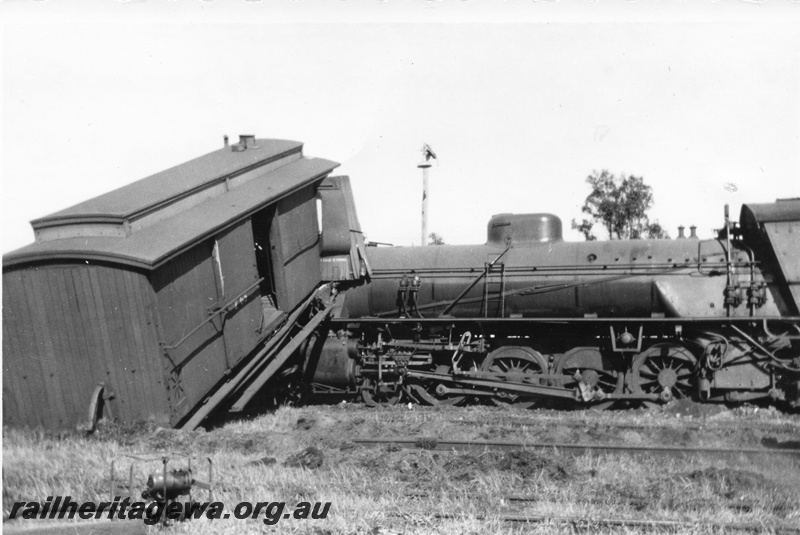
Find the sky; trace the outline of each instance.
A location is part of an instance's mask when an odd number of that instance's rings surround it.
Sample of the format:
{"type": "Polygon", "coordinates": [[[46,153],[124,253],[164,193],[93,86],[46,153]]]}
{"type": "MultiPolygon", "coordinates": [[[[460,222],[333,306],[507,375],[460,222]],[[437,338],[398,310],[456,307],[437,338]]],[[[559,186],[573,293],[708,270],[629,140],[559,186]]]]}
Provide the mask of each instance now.
{"type": "Polygon", "coordinates": [[[706,2],[694,11],[684,2],[637,3],[472,1],[387,2],[348,0],[324,4],[310,0],[280,4],[287,9],[274,11],[259,2],[149,2],[100,2],[92,12],[41,2],[5,4],[2,49],[2,252],[8,252],[34,241],[28,222],[221,147],[223,135],[303,140],[305,154],[341,162],[336,173],[350,175],[361,225],[368,239],[400,245],[420,244],[421,145],[428,142],[439,158],[430,171],[429,229],[453,244],[485,243],[488,218],[497,213],[551,212],[563,219],[566,240],[583,239],[569,228],[589,191],[584,179],[596,169],[640,176],[653,188],[655,204],[650,213],[675,238],[677,225],[697,225],[700,237],[709,239],[722,224],[725,202],[737,218],[741,204],[800,196],[800,6],[795,2],[706,2]]]}

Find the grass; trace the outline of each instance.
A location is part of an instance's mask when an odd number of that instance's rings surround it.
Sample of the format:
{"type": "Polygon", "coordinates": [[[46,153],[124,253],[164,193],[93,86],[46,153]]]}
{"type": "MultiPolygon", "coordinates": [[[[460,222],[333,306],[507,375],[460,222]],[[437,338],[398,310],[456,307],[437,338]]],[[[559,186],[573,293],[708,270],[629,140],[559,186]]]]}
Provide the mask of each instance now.
{"type": "MultiPolygon", "coordinates": [[[[594,440],[621,443],[757,447],[763,439],[789,440],[800,435],[800,417],[769,411],[713,409],[701,414],[673,408],[654,413],[641,412],[523,411],[485,407],[443,409],[401,406],[379,410],[350,405],[285,408],[253,419],[230,423],[216,430],[187,432],[146,426],[106,426],[93,436],[59,435],[40,431],[3,429],[3,508],[8,511],[15,501],[40,500],[52,495],[70,495],[76,500],[107,501],[111,459],[117,459],[116,479],[126,481],[129,461],[123,454],[152,454],[180,450],[215,461],[215,495],[230,511],[239,501],[333,502],[327,520],[283,520],[269,528],[260,520],[204,520],[178,523],[163,533],[359,533],[375,535],[399,533],[574,533],[575,527],[565,523],[519,524],[503,522],[498,515],[529,515],[683,521],[707,523],[752,523],[800,527],[800,469],[796,461],[773,457],[756,460],[750,458],[714,459],[694,457],[680,458],[592,454],[577,457],[525,450],[464,452],[387,447],[365,448],[352,444],[353,437],[399,436],[445,440],[485,440],[573,442],[594,440]],[[295,468],[282,465],[287,458],[313,445],[325,455],[322,468],[295,468]],[[614,425],[650,425],[653,429],[620,432],[614,425]],[[716,422],[733,423],[723,431],[711,430],[716,422]],[[276,464],[253,463],[267,456],[277,459],[276,464]],[[681,425],[689,419],[696,424],[690,433],[681,425]]],[[[160,462],[140,463],[134,494],[144,489],[144,472],[159,469],[160,462]]],[[[590,532],[625,533],[625,527],[590,526],[590,532]]],[[[675,529],[675,532],[712,532],[707,526],[675,529]]],[[[21,529],[38,522],[14,521],[4,527],[21,529]]],[[[195,477],[205,479],[205,467],[195,471],[195,477]]]]}

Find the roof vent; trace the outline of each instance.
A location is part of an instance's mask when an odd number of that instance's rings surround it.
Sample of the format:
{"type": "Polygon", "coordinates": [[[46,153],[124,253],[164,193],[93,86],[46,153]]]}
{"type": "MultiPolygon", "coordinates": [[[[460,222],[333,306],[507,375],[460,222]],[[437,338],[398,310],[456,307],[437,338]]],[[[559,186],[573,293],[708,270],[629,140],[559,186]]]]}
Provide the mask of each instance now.
{"type": "Polygon", "coordinates": [[[236,144],[231,146],[231,150],[234,152],[241,152],[247,149],[260,148],[256,144],[256,139],[254,135],[239,135],[239,142],[236,144]]]}

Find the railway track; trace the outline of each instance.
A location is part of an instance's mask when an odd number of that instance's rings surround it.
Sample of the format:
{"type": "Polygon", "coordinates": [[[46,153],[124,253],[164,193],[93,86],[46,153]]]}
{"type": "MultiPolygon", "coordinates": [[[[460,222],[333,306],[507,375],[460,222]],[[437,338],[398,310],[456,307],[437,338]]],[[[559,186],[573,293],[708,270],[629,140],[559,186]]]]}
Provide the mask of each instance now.
{"type": "MultiPolygon", "coordinates": [[[[563,417],[522,416],[518,417],[503,415],[493,417],[437,419],[435,413],[402,413],[380,412],[380,423],[386,427],[403,426],[424,422],[429,418],[434,419],[444,427],[482,429],[481,437],[486,438],[485,433],[495,435],[503,431],[524,432],[531,435],[530,439],[536,440],[541,431],[548,435],[554,427],[580,433],[585,433],[587,437],[596,439],[600,436],[612,436],[615,431],[632,431],[640,433],[645,437],[652,435],[655,441],[664,440],[664,434],[672,435],[685,432],[702,433],[685,439],[680,439],[677,443],[694,442],[706,436],[716,443],[722,434],[740,435],[745,432],[750,446],[755,447],[760,444],[766,449],[800,450],[800,422],[772,421],[751,421],[741,420],[708,422],[674,419],[664,420],[658,419],[645,423],[622,423],[592,420],[570,420],[563,417]]],[[[676,438],[671,438],[667,441],[675,443],[676,438]]]]}
{"type": "MultiPolygon", "coordinates": [[[[524,494],[506,494],[497,496],[500,500],[511,503],[516,502],[525,503],[542,502],[541,496],[524,494]]],[[[755,507],[755,503],[742,500],[731,500],[724,504],[727,509],[746,512],[751,511],[755,507]]],[[[647,500],[640,498],[626,497],[623,502],[633,507],[639,511],[647,506],[647,500]]],[[[429,493],[411,491],[403,493],[405,497],[413,499],[427,499],[434,498],[429,493]]],[[[601,500],[590,500],[591,503],[601,503],[601,500]]],[[[603,501],[602,503],[608,503],[603,501]]]]}
{"type": "Polygon", "coordinates": [[[590,443],[586,444],[543,442],[476,441],[456,440],[440,440],[433,438],[399,438],[354,439],[353,443],[368,447],[393,446],[404,448],[413,448],[431,450],[501,450],[526,449],[557,450],[564,453],[581,454],[590,452],[644,454],[660,454],[676,456],[695,455],[738,456],[784,456],[800,459],[800,449],[780,448],[738,448],[626,445],[590,443]]]}
{"type": "MultiPolygon", "coordinates": [[[[760,431],[781,432],[796,432],[800,435],[800,423],[794,424],[783,422],[744,422],[740,421],[720,422],[695,422],[679,420],[675,421],[664,421],[660,423],[644,424],[602,424],[603,429],[611,428],[615,429],[651,431],[664,430],[718,431],[725,430],[741,430],[744,424],[749,429],[756,429],[760,431]]],[[[555,417],[530,419],[522,418],[500,418],[491,422],[476,420],[454,419],[445,422],[456,425],[475,426],[485,425],[515,427],[541,427],[555,425],[572,429],[581,428],[592,428],[602,426],[597,421],[566,421],[555,417]]]]}
{"type": "MultiPolygon", "coordinates": [[[[373,408],[363,411],[368,415],[380,414],[380,421],[387,424],[416,422],[434,418],[443,423],[459,425],[485,425],[519,427],[527,427],[555,425],[569,427],[583,427],[602,426],[623,429],[689,429],[694,430],[741,429],[744,425],[749,429],[768,430],[800,430],[800,419],[795,422],[783,420],[750,419],[742,416],[731,416],[725,419],[714,420],[704,416],[677,418],[673,416],[663,417],[657,412],[653,413],[659,417],[649,419],[647,423],[610,423],[605,420],[597,421],[603,414],[631,414],[631,411],[566,411],[514,409],[494,410],[488,414],[478,413],[478,417],[471,417],[474,412],[471,408],[457,407],[434,408],[421,406],[416,406],[413,411],[384,409],[377,413],[373,408]],[[466,415],[455,418],[441,419],[437,417],[441,411],[459,413],[463,408],[466,415]]],[[[331,403],[319,403],[323,405],[333,405],[341,403],[341,399],[331,403]]]]}
{"type": "MultiPolygon", "coordinates": [[[[800,528],[794,526],[778,525],[763,523],[720,523],[678,520],[655,520],[587,517],[510,514],[499,514],[497,515],[478,515],[467,517],[477,520],[488,520],[493,519],[513,523],[534,523],[538,524],[549,523],[560,525],[570,525],[574,530],[591,532],[599,527],[614,528],[636,528],[642,530],[674,530],[703,528],[712,531],[724,532],[729,531],[757,533],[796,534],[800,533],[800,528]]],[[[465,517],[465,515],[439,513],[432,516],[436,518],[451,520],[465,517]]],[[[415,513],[407,513],[401,516],[410,516],[415,513]]]]}

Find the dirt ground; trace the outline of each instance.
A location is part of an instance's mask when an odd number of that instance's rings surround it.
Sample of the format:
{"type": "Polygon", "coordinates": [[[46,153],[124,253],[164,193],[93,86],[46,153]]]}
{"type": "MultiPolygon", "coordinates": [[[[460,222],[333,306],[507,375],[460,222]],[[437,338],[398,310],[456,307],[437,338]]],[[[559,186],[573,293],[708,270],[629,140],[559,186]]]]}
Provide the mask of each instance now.
{"type": "MultiPolygon", "coordinates": [[[[29,435],[4,429],[3,504],[6,511],[15,500],[34,500],[41,494],[81,493],[89,499],[107,492],[109,459],[135,453],[152,455],[178,451],[215,460],[214,498],[231,507],[240,501],[331,501],[331,513],[326,520],[287,520],[270,527],[257,520],[205,520],[177,523],[163,533],[409,533],[606,532],[642,532],[653,528],[591,524],[590,519],[666,520],[685,523],[665,532],[716,533],[714,524],[761,526],[764,530],[800,529],[800,456],[672,455],[591,452],[574,456],[564,449],[520,447],[459,450],[444,448],[439,443],[454,440],[562,444],[608,444],[646,446],[800,449],[800,416],[757,407],[730,408],[677,402],[656,410],[595,411],[522,410],[484,406],[437,408],[408,405],[371,409],[355,403],[283,408],[268,414],[189,432],[150,426],[106,426],[90,437],[29,435]],[[51,462],[46,469],[30,470],[38,455],[68,459],[85,456],[84,482],[76,487],[67,466],[51,462]],[[410,448],[394,444],[368,447],[357,440],[378,438],[411,440],[410,448]],[[510,516],[540,517],[537,523],[508,522],[510,516]]],[[[26,531],[40,522],[6,521],[4,531],[26,531]]]]}

